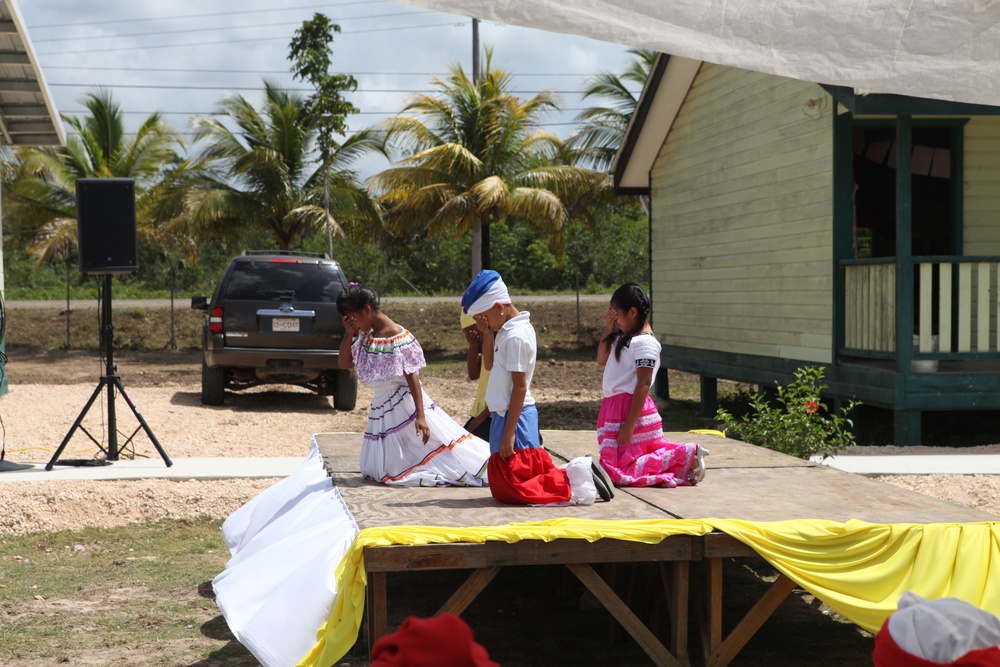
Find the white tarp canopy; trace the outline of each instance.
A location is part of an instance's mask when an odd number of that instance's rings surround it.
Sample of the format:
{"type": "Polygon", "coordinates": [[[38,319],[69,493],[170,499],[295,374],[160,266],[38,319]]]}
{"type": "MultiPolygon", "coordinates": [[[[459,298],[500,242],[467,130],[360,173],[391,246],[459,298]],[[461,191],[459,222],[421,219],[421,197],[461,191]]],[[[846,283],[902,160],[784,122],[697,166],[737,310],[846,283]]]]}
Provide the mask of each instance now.
{"type": "Polygon", "coordinates": [[[853,87],[860,92],[890,93],[1000,106],[1000,3],[992,0],[444,0],[400,0],[421,7],[520,26],[581,35],[600,40],[813,82],[853,87]]]}

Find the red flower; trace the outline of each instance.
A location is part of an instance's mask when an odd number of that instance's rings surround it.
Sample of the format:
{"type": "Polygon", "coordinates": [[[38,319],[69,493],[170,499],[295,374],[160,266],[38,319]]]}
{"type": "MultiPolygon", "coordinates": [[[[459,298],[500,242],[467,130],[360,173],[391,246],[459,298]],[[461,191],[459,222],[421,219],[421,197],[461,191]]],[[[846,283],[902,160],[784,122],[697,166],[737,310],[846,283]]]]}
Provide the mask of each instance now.
{"type": "Polygon", "coordinates": [[[816,402],[812,401],[808,401],[805,403],[806,409],[806,414],[814,414],[819,411],[819,406],[816,402]]]}

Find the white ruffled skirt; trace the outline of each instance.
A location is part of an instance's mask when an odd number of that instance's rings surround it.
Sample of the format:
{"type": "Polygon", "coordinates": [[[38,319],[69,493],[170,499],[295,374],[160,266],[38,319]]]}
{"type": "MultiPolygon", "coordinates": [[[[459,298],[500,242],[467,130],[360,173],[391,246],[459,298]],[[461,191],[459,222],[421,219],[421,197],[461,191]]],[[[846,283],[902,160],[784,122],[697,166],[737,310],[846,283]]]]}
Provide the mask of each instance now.
{"type": "Polygon", "coordinates": [[[415,429],[416,414],[414,401],[404,378],[400,377],[390,381],[371,384],[374,395],[361,449],[361,471],[365,477],[384,484],[404,486],[481,486],[487,484],[487,463],[490,453],[487,442],[470,434],[432,401],[427,394],[423,393],[424,415],[431,435],[426,445],[415,429]]]}

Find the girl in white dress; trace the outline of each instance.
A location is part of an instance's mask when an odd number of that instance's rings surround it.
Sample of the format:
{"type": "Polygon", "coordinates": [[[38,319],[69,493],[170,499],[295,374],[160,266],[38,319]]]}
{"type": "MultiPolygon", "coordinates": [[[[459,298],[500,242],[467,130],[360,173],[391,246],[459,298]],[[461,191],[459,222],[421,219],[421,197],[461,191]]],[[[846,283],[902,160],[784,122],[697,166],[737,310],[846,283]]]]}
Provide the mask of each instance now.
{"type": "Polygon", "coordinates": [[[337,308],[343,319],[346,332],[340,348],[340,368],[355,368],[360,381],[372,387],[374,395],[361,450],[361,471],[365,477],[384,484],[404,486],[483,486],[487,479],[486,466],[490,453],[488,443],[470,434],[437,406],[423,390],[418,375],[418,370],[426,365],[421,347],[413,334],[391,320],[381,309],[376,294],[366,286],[353,284],[338,295],[337,308]],[[352,333],[358,337],[352,345],[352,333]]]}

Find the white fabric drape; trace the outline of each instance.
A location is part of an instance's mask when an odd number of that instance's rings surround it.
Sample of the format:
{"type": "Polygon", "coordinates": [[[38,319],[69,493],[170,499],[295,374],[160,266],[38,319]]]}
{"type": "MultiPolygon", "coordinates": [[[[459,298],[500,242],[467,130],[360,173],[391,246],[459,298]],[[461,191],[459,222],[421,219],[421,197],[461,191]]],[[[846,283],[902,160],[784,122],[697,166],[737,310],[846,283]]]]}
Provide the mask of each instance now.
{"type": "Polygon", "coordinates": [[[411,5],[520,26],[576,35],[813,82],[849,86],[864,92],[891,93],[1000,106],[1000,2],[964,2],[960,0],[746,0],[446,0],[400,0],[411,5]]]}
{"type": "Polygon", "coordinates": [[[314,437],[309,455],[294,474],[270,487],[232,514],[223,525],[223,537],[233,555],[226,567],[213,581],[216,601],[236,638],[266,667],[285,667],[296,664],[315,644],[317,631],[327,619],[336,596],[335,570],[359,530],[337,488],[327,475],[314,437]]]}

